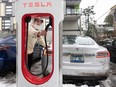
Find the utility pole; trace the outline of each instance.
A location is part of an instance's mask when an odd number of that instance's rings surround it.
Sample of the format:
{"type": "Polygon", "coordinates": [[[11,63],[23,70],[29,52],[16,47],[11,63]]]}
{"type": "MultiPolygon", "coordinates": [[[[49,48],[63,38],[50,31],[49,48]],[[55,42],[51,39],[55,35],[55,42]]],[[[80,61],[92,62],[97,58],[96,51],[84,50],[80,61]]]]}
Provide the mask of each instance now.
{"type": "Polygon", "coordinates": [[[80,25],[79,23],[80,27],[80,36],[81,34],[82,29],[81,24],[81,16],[80,19],[80,25]]]}
{"type": "Polygon", "coordinates": [[[88,32],[90,28],[89,27],[89,18],[90,14],[88,14],[88,32]]]}

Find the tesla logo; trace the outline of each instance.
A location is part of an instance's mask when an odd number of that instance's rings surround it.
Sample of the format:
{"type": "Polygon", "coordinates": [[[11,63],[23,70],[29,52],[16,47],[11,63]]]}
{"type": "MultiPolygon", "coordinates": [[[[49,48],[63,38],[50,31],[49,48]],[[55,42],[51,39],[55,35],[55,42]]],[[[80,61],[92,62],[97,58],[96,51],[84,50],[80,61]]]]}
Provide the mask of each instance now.
{"type": "Polygon", "coordinates": [[[95,56],[95,54],[85,54],[86,57],[95,56]]]}
{"type": "Polygon", "coordinates": [[[76,48],[77,51],[80,49],[76,48]]]}
{"type": "Polygon", "coordinates": [[[29,8],[34,7],[52,7],[52,2],[27,2],[29,3],[26,2],[24,3],[23,4],[23,5],[24,8],[31,7],[29,8]]]}

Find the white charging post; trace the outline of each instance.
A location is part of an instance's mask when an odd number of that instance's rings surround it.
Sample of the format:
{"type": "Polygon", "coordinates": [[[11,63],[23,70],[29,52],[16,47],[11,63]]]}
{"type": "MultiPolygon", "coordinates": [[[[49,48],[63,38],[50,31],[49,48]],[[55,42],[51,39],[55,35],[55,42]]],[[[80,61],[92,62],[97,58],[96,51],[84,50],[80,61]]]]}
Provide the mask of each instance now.
{"type": "MultiPolygon", "coordinates": [[[[62,61],[61,57],[62,53],[62,40],[61,36],[62,30],[61,23],[63,19],[63,0],[16,0],[15,5],[16,6],[15,11],[16,15],[17,29],[17,65],[17,87],[62,87],[62,61]],[[43,19],[49,22],[50,22],[49,17],[50,17],[52,21],[51,28],[52,33],[51,37],[52,39],[51,43],[52,47],[50,48],[52,48],[51,53],[53,53],[47,56],[51,56],[51,70],[47,76],[39,75],[35,75],[30,72],[28,68],[27,63],[28,58],[27,51],[28,50],[27,47],[28,40],[26,39],[30,38],[28,36],[28,26],[29,28],[28,22],[29,18],[34,18],[34,16],[39,16],[43,19]]],[[[45,22],[44,22],[46,27],[47,23],[45,22]]],[[[48,66],[49,68],[49,63],[48,66]]],[[[49,48],[48,49],[49,51],[49,48]]]]}

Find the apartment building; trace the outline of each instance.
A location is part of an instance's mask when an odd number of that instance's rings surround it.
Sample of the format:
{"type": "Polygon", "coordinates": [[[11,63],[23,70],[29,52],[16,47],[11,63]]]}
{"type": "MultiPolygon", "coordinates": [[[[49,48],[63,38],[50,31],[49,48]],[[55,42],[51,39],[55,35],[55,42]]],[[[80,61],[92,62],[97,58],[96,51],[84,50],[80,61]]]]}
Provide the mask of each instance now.
{"type": "MultiPolygon", "coordinates": [[[[79,19],[80,19],[82,13],[82,9],[79,8],[79,6],[81,2],[81,0],[64,0],[65,4],[64,5],[65,9],[64,10],[64,14],[63,29],[63,34],[74,34],[78,35],[76,34],[80,33],[79,19]]],[[[16,0],[0,0],[0,30],[5,31],[7,31],[12,30],[16,28],[15,23],[15,13],[14,10],[15,12],[14,8],[15,9],[14,5],[15,7],[14,2],[16,0]]]]}
{"type": "Polygon", "coordinates": [[[63,29],[63,35],[77,35],[81,33],[80,31],[81,29],[79,25],[79,20],[82,14],[82,9],[79,8],[79,6],[81,2],[81,0],[65,0],[66,5],[64,14],[63,29]]]}
{"type": "Polygon", "coordinates": [[[4,31],[2,32],[7,31],[14,30],[15,28],[15,11],[14,13],[15,9],[14,11],[15,6],[14,8],[15,4],[14,6],[14,0],[0,0],[0,31],[4,31]]]}

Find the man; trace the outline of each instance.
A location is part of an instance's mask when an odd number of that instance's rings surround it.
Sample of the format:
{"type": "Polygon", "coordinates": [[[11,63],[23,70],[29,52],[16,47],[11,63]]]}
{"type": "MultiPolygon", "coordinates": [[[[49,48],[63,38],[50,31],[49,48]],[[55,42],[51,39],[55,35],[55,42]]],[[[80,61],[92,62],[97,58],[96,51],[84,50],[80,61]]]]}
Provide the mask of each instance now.
{"type": "Polygon", "coordinates": [[[28,58],[28,67],[30,70],[32,61],[33,53],[33,49],[35,45],[35,44],[37,41],[38,39],[40,43],[43,47],[45,47],[45,43],[42,37],[40,36],[45,36],[47,32],[44,30],[37,29],[39,28],[39,25],[40,27],[43,22],[43,21],[40,17],[36,17],[34,18],[33,19],[33,20],[30,25],[29,27],[28,34],[28,44],[27,48],[28,58]]]}

